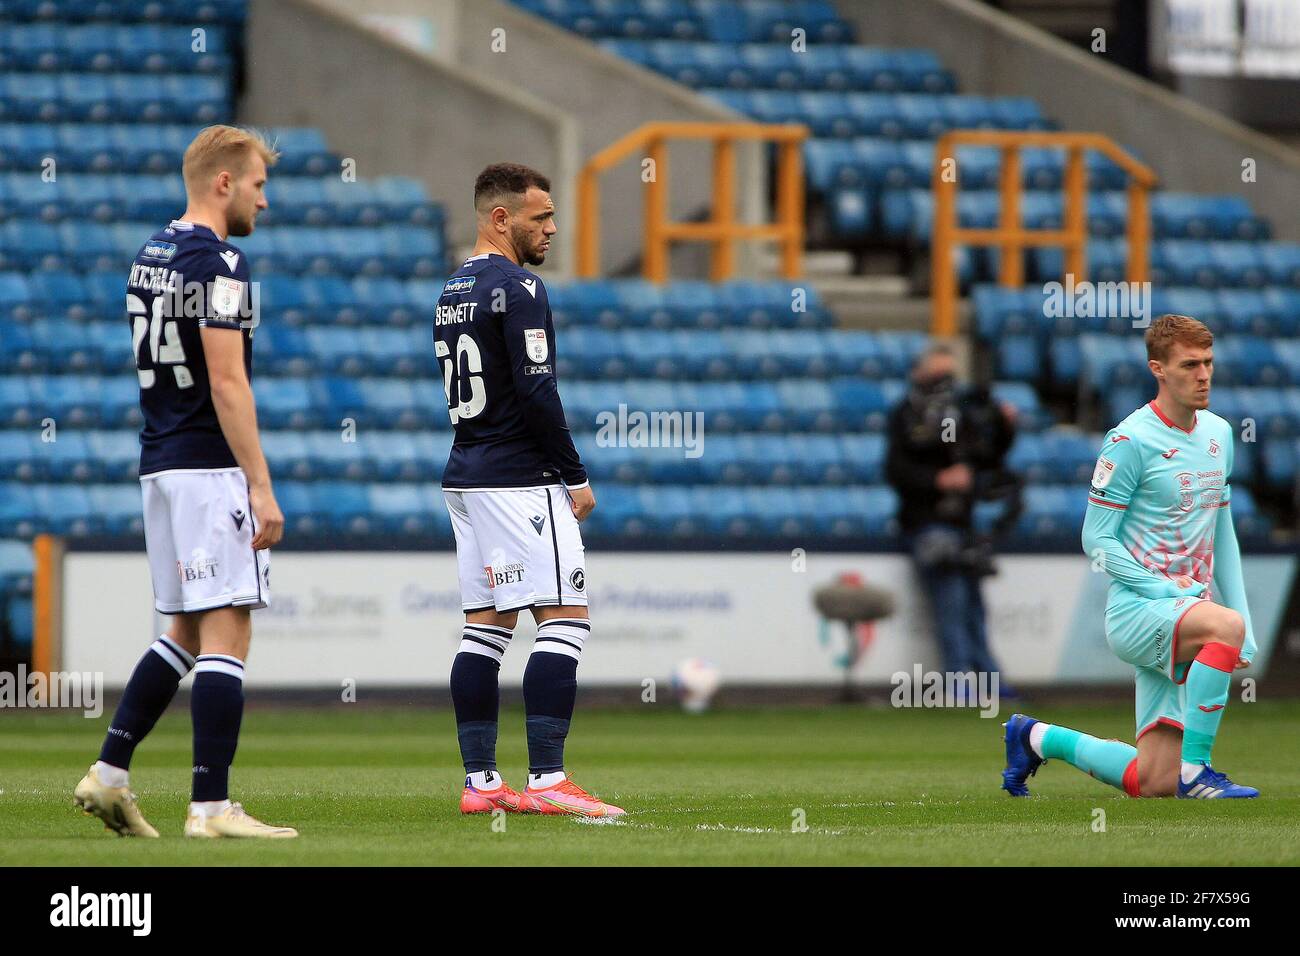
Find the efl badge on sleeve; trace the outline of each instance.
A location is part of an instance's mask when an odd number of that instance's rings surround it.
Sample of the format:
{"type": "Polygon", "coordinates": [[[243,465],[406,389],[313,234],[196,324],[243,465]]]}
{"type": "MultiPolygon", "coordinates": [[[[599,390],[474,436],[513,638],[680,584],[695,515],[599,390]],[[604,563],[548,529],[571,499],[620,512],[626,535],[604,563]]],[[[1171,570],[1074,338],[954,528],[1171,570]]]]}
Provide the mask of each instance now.
{"type": "Polygon", "coordinates": [[[239,315],[243,298],[244,282],[218,275],[214,280],[211,293],[212,299],[211,303],[213,312],[217,315],[227,318],[233,318],[239,315]]]}
{"type": "Polygon", "coordinates": [[[545,329],[524,329],[524,338],[527,356],[534,363],[546,362],[549,352],[545,329]]]}
{"type": "Polygon", "coordinates": [[[1094,473],[1092,483],[1094,487],[1099,489],[1104,488],[1109,484],[1113,475],[1115,466],[1113,462],[1102,455],[1098,460],[1094,473]]]}

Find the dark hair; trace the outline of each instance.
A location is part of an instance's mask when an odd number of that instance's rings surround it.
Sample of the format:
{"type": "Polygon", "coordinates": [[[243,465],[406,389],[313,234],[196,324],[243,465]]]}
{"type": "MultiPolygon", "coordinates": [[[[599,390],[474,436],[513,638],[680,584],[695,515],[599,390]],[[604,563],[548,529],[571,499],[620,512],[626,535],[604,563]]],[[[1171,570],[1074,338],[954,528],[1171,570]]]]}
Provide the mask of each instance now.
{"type": "Polygon", "coordinates": [[[549,178],[531,168],[517,163],[500,163],[488,166],[476,178],[474,190],[474,202],[477,212],[484,213],[498,205],[504,205],[512,211],[516,209],[529,188],[534,187],[550,193],[551,185],[549,178]]]}

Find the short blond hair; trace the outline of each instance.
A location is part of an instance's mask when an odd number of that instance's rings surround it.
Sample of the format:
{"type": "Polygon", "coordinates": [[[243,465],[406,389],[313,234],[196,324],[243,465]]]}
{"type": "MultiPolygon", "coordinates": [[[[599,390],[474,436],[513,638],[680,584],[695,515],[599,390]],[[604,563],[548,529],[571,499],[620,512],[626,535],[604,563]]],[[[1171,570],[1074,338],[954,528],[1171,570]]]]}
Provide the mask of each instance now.
{"type": "Polygon", "coordinates": [[[1211,348],[1215,337],[1205,324],[1190,316],[1174,314],[1165,314],[1154,320],[1146,331],[1145,337],[1148,359],[1163,362],[1168,360],[1171,347],[1175,343],[1180,343],[1193,348],[1211,348]]]}
{"type": "Polygon", "coordinates": [[[224,170],[237,176],[242,172],[251,153],[259,154],[268,167],[274,166],[280,155],[273,143],[269,142],[262,133],[254,129],[220,125],[205,127],[199,132],[184,153],[182,171],[187,192],[198,193],[211,177],[224,170]]]}

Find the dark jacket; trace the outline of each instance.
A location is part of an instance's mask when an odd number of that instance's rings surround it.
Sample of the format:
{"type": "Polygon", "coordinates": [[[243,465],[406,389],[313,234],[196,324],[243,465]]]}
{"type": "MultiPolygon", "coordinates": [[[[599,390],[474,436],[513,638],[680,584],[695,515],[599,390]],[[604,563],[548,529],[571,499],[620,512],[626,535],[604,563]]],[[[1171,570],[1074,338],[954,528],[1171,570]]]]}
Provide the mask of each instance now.
{"type": "Polygon", "coordinates": [[[905,533],[929,523],[939,522],[963,528],[971,528],[973,508],[981,483],[1002,467],[1002,461],[1014,438],[1014,428],[985,389],[978,387],[960,387],[951,391],[929,393],[913,387],[889,415],[885,475],[900,497],[899,523],[905,533]],[[934,482],[939,471],[958,463],[967,463],[975,473],[975,486],[967,493],[940,492],[934,482]],[[945,433],[954,440],[944,441],[945,433]]]}

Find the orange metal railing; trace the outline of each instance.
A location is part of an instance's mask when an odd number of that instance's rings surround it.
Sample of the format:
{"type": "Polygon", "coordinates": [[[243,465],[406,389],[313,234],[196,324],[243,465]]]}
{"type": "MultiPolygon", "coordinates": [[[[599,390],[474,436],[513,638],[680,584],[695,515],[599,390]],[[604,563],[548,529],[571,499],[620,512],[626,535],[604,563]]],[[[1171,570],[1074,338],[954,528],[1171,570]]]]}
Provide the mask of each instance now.
{"type": "Polygon", "coordinates": [[[48,676],[62,667],[62,573],[63,541],[46,533],[35,537],[33,544],[34,571],[33,578],[33,625],[32,672],[48,676]]]}
{"type": "Polygon", "coordinates": [[[957,282],[955,248],[961,245],[997,246],[1001,250],[999,284],[1009,288],[1023,285],[1023,251],[1026,246],[1061,246],[1065,252],[1065,272],[1077,282],[1086,281],[1087,224],[1085,150],[1094,150],[1107,156],[1129,175],[1126,229],[1128,252],[1127,277],[1130,282],[1147,282],[1149,269],[1149,190],[1157,183],[1153,170],[1137,161],[1106,136],[1091,133],[960,130],[945,133],[937,142],[932,183],[935,197],[932,243],[932,334],[951,337],[957,333],[957,282]],[[1065,148],[1066,152],[1063,228],[1054,230],[1027,229],[1022,226],[1020,212],[1022,188],[1020,150],[1025,147],[1065,148]],[[958,227],[956,201],[960,166],[956,152],[961,145],[995,146],[1001,148],[999,224],[993,229],[966,229],[958,227]]]}
{"type": "Polygon", "coordinates": [[[781,271],[784,278],[793,279],[801,274],[804,237],[804,185],[801,146],[809,131],[801,125],[711,122],[662,122],[645,124],[597,153],[586,164],[579,175],[578,204],[577,274],[583,278],[597,277],[600,268],[599,175],[634,154],[653,160],[653,175],[645,183],[643,276],[659,283],[668,280],[670,244],[676,241],[702,241],[711,244],[710,278],[716,282],[730,277],[735,272],[735,243],[741,240],[778,241],[781,245],[781,271]],[[671,222],[668,218],[668,142],[673,139],[700,139],[713,141],[713,194],[710,218],[703,222],[671,222]],[[735,154],[737,141],[770,141],[778,144],[776,219],[772,223],[744,224],[736,222],[735,154]]]}

